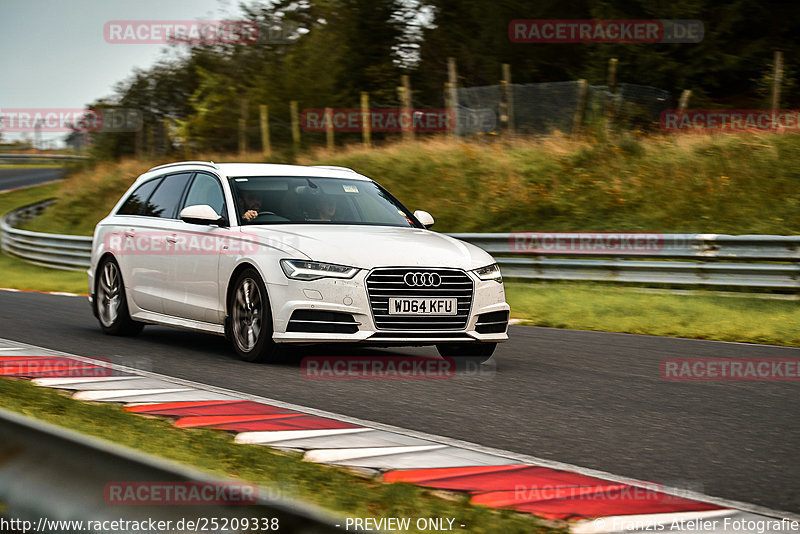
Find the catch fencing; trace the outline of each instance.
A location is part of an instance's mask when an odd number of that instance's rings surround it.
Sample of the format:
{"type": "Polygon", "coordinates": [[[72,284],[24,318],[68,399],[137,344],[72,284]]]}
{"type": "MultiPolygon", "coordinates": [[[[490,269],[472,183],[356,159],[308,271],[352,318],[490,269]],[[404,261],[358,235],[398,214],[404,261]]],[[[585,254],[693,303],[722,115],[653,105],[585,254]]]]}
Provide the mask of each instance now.
{"type": "Polygon", "coordinates": [[[481,133],[486,134],[497,133],[504,127],[501,123],[506,122],[508,128],[519,134],[544,135],[558,131],[568,134],[588,125],[597,124],[602,121],[618,129],[633,130],[648,130],[658,126],[660,115],[663,111],[674,107],[671,92],[644,85],[620,83],[611,91],[608,86],[589,85],[582,81],[523,84],[509,84],[507,91],[503,85],[480,86],[458,89],[457,134],[462,135],[481,133]]]}

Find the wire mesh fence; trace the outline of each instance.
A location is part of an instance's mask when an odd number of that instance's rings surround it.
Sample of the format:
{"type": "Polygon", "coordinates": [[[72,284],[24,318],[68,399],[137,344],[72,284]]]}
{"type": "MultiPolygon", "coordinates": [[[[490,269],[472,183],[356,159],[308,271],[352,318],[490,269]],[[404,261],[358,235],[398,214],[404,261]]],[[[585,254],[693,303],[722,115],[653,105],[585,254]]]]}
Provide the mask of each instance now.
{"type": "Polygon", "coordinates": [[[653,87],[634,84],[619,84],[612,93],[607,86],[596,86],[586,85],[583,91],[581,81],[568,81],[531,84],[510,84],[507,91],[500,85],[458,88],[458,122],[456,132],[461,135],[497,132],[505,123],[517,133],[537,135],[547,134],[557,131],[570,133],[577,127],[597,124],[601,121],[607,121],[608,126],[617,129],[638,129],[645,130],[657,127],[661,112],[672,107],[673,100],[670,92],[653,87]]]}

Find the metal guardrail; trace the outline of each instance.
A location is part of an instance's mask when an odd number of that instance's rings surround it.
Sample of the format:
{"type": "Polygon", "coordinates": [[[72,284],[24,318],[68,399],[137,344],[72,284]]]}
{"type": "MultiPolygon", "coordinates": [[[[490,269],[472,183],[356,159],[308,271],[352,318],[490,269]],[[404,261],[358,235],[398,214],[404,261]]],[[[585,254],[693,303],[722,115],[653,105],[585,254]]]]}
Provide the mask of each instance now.
{"type": "Polygon", "coordinates": [[[44,233],[21,230],[15,227],[21,222],[36,217],[55,200],[49,199],[13,211],[0,218],[0,246],[3,252],[42,266],[53,268],[75,270],[81,270],[89,267],[92,241],[92,237],[44,233]]]}
{"type": "MultiPolygon", "coordinates": [[[[618,282],[645,285],[668,285],[716,288],[727,287],[754,290],[800,291],[800,236],[690,234],[576,233],[457,233],[450,236],[478,245],[495,257],[505,277],[532,280],[574,280],[618,282]],[[601,239],[603,246],[593,248],[591,239],[601,239]],[[644,240],[639,247],[637,239],[644,240]]],[[[91,237],[40,233],[14,228],[21,221],[37,216],[52,201],[45,201],[13,211],[0,220],[2,251],[50,268],[85,269],[90,265],[91,237]]]]}
{"type": "Polygon", "coordinates": [[[495,257],[505,277],[530,280],[599,281],[647,285],[669,285],[720,288],[726,287],[754,290],[800,291],[800,236],[692,234],[582,233],[521,233],[506,234],[457,233],[449,235],[481,247],[495,257]],[[600,239],[600,247],[591,246],[595,239],[600,239]],[[628,247],[620,246],[626,238],[628,247]],[[645,240],[637,246],[636,239],[645,240]]]}
{"type": "Polygon", "coordinates": [[[13,163],[22,162],[28,163],[34,161],[39,161],[43,160],[50,161],[76,161],[90,159],[86,156],[62,154],[22,154],[0,153],[0,163],[11,162],[13,163]]]}
{"type": "MultiPolygon", "coordinates": [[[[152,456],[118,445],[0,409],[0,500],[5,506],[4,515],[19,521],[28,521],[31,527],[27,532],[93,532],[94,528],[80,528],[62,522],[82,521],[84,527],[89,523],[118,521],[116,528],[101,528],[105,532],[142,532],[155,530],[151,528],[125,527],[126,522],[171,521],[171,528],[157,530],[173,532],[196,532],[185,521],[206,520],[209,528],[214,517],[220,525],[226,517],[229,525],[242,524],[235,521],[259,519],[259,530],[263,531],[261,519],[277,519],[277,531],[307,534],[329,534],[341,532],[344,520],[314,506],[282,497],[280,489],[254,488],[253,499],[238,505],[220,503],[212,496],[208,503],[188,505],[121,505],[110,500],[106,485],[152,483],[162,488],[173,483],[200,483],[214,488],[241,481],[219,479],[194,468],[152,456]],[[176,527],[183,518],[185,527],[176,527]]],[[[255,530],[249,528],[231,527],[228,532],[255,530]]],[[[222,527],[206,529],[222,533],[222,527]]]]}

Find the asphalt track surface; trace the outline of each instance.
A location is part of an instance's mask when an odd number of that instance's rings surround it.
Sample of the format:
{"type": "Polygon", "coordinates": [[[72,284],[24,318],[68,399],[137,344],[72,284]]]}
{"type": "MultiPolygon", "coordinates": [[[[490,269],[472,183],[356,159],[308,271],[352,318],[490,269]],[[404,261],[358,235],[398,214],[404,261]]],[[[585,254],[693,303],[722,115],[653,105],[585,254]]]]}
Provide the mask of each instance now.
{"type": "Polygon", "coordinates": [[[303,377],[300,361],[305,356],[396,354],[437,357],[433,348],[378,349],[330,347],[307,349],[280,364],[249,364],[238,360],[222,337],[149,325],[137,338],[118,338],[102,335],[85,298],[31,293],[0,292],[0,337],[110,361],[124,365],[359,418],[473,442],[487,446],[678,487],[789,512],[800,513],[800,431],[796,418],[800,410],[800,382],[667,382],[660,377],[660,360],[670,357],[800,357],[800,349],[532,327],[511,327],[509,339],[480,373],[471,368],[445,380],[310,380],[303,377]]]}
{"type": "Polygon", "coordinates": [[[61,179],[64,171],[62,168],[31,168],[7,169],[0,169],[0,191],[36,185],[61,179]]]}

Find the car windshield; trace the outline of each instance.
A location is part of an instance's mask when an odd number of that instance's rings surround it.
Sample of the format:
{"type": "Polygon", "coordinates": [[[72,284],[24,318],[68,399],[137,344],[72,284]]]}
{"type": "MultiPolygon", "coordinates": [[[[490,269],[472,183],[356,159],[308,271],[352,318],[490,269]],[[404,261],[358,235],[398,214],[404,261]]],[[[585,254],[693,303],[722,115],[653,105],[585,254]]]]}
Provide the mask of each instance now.
{"type": "Polygon", "coordinates": [[[408,227],[422,227],[412,214],[396,199],[376,183],[369,181],[312,177],[269,177],[241,177],[231,178],[231,185],[237,208],[240,224],[245,225],[276,224],[351,224],[408,227]]]}

